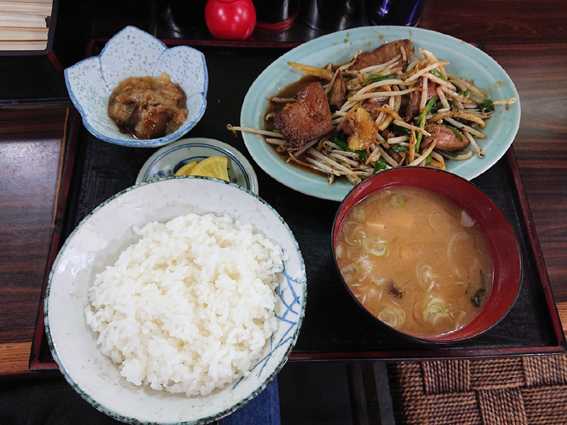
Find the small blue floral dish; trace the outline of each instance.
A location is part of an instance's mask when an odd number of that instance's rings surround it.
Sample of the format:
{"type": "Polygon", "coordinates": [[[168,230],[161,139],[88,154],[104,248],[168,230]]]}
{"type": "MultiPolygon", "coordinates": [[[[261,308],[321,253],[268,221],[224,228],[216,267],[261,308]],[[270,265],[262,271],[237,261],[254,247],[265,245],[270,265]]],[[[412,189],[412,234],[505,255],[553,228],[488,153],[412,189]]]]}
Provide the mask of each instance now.
{"type": "Polygon", "coordinates": [[[165,44],[151,35],[135,27],[127,26],[108,41],[99,56],[88,58],[66,69],[64,73],[66,85],[71,100],[81,115],[84,125],[91,134],[103,141],[124,146],[153,148],[165,145],[179,139],[196,125],[205,112],[208,83],[208,72],[204,55],[199,51],[187,46],[167,48],[165,44]],[[178,84],[186,94],[188,115],[182,125],[175,131],[162,137],[142,140],[120,132],[118,127],[109,116],[107,111],[108,101],[112,91],[120,82],[129,77],[156,76],[167,73],[173,82],[178,84]]]}
{"type": "Polygon", "coordinates": [[[176,172],[182,167],[188,163],[202,160],[212,156],[226,156],[229,160],[228,174],[231,182],[257,195],[259,194],[258,180],[253,167],[247,159],[235,148],[228,144],[214,139],[204,138],[184,138],[158,150],[148,159],[141,169],[136,180],[136,184],[174,177],[176,172]]]}

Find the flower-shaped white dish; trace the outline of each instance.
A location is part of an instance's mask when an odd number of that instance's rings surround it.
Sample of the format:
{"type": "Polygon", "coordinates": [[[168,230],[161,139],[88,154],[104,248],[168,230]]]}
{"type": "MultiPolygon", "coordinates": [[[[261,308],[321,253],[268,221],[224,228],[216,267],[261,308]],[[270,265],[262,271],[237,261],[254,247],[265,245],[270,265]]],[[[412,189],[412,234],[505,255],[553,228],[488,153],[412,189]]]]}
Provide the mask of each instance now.
{"type": "Polygon", "coordinates": [[[88,58],[66,69],[64,73],[67,90],[74,105],[80,113],[85,127],[98,139],[115,144],[133,147],[155,147],[162,146],[179,139],[196,125],[205,112],[208,83],[208,73],[204,54],[188,46],[180,46],[169,48],[155,37],[135,27],[127,26],[108,41],[99,56],[88,58]],[[175,131],[160,138],[140,140],[122,133],[107,113],[108,101],[112,91],[121,81],[129,77],[156,76],[166,72],[174,83],[178,83],[186,94],[188,115],[186,121],[175,131]]]}

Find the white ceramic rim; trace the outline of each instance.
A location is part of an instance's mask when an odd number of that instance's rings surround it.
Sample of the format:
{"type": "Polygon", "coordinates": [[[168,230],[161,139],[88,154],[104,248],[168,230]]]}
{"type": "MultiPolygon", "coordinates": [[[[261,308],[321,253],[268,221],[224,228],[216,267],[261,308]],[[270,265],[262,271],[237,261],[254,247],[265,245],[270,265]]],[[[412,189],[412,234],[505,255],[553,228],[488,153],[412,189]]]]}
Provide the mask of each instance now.
{"type": "MultiPolygon", "coordinates": [[[[191,138],[184,138],[161,148],[149,157],[140,170],[136,179],[136,184],[144,182],[146,177],[147,171],[154,161],[157,161],[160,156],[166,157],[170,150],[176,147],[176,146],[187,145],[187,149],[191,149],[190,143],[199,143],[204,145],[208,144],[222,150],[230,152],[242,166],[241,168],[244,174],[246,174],[249,180],[249,188],[243,188],[250,190],[254,195],[259,195],[259,186],[257,176],[253,167],[244,155],[237,149],[226,143],[216,139],[201,137],[195,137],[191,138]]],[[[199,148],[203,148],[203,146],[198,146],[199,148]]]]}
{"type": "Polygon", "coordinates": [[[187,176],[173,179],[165,179],[154,182],[144,182],[127,188],[115,194],[100,204],[84,217],[67,238],[59,251],[50,271],[44,299],[44,324],[49,348],[53,358],[68,384],[86,401],[98,411],[108,416],[125,423],[139,425],[196,425],[205,424],[226,417],[254,398],[266,388],[287,362],[289,354],[297,342],[301,326],[305,315],[307,298],[307,280],[304,260],[298,243],[289,226],[272,206],[257,195],[235,184],[214,178],[195,176],[187,176]],[[221,184],[229,185],[251,196],[268,208],[285,227],[297,252],[300,263],[303,303],[292,338],[288,347],[281,360],[272,373],[263,381],[261,385],[248,396],[229,408],[210,416],[193,421],[173,422],[152,422],[140,421],[134,418],[121,415],[109,408],[98,403],[77,384],[65,368],[58,356],[52,337],[49,324],[49,300],[53,277],[57,265],[65,253],[66,248],[79,229],[84,225],[93,214],[120,196],[142,186],[162,183],[166,180],[188,179],[212,181],[221,184]]]}
{"type": "MultiPolygon", "coordinates": [[[[520,97],[514,83],[508,74],[498,62],[489,55],[475,46],[457,38],[440,32],[415,27],[395,26],[367,26],[348,29],[325,35],[306,42],[283,54],[264,69],[254,81],[248,90],[242,105],[240,117],[240,125],[247,127],[249,123],[246,114],[249,105],[260,102],[255,94],[256,88],[260,81],[268,77],[281,63],[292,59],[289,57],[303,50],[309,50],[314,43],[332,44],[334,41],[348,38],[353,33],[373,32],[408,31],[417,36],[421,33],[436,37],[440,37],[453,44],[458,45],[463,44],[481,56],[502,74],[503,80],[510,88],[517,101],[514,106],[517,107],[517,117],[515,121],[505,148],[493,155],[488,155],[484,157],[482,166],[478,167],[474,172],[454,173],[470,181],[488,170],[502,158],[517,136],[521,118],[521,106],[520,97]]],[[[339,190],[321,191],[323,181],[309,179],[302,175],[296,175],[298,171],[292,169],[292,165],[286,164],[279,158],[266,157],[262,152],[256,152],[258,140],[256,135],[246,133],[242,133],[244,143],[253,159],[267,174],[280,183],[303,194],[317,198],[341,202],[352,188],[346,188],[341,193],[339,190]]]]}

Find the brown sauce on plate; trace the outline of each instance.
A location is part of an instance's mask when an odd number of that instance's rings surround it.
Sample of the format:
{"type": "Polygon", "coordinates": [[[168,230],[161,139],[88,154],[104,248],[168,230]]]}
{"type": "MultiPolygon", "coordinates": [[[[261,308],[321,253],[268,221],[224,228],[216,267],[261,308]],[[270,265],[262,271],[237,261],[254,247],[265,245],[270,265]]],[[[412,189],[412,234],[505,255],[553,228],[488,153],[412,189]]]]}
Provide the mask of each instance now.
{"type": "MultiPolygon", "coordinates": [[[[304,76],[299,80],[288,85],[283,88],[273,97],[286,98],[294,98],[298,92],[310,83],[320,81],[322,80],[313,76],[304,76]]],[[[275,130],[272,119],[265,119],[271,114],[275,114],[282,110],[286,103],[281,103],[269,102],[268,108],[264,116],[264,129],[271,131],[275,130]]],[[[310,173],[326,176],[327,175],[311,168],[305,167],[300,164],[290,161],[289,164],[300,169],[306,170],[310,173]]],[[[274,151],[285,161],[287,161],[288,157],[286,153],[278,151],[274,145],[270,145],[274,151]]]]}

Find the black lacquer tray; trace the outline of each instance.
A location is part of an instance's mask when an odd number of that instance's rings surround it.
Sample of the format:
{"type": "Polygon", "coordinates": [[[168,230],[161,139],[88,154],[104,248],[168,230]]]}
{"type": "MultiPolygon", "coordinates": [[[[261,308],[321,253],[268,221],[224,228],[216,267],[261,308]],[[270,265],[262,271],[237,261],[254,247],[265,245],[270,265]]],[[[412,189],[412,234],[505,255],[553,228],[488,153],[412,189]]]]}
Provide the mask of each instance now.
{"type": "MultiPolygon", "coordinates": [[[[470,341],[442,347],[425,345],[405,339],[379,325],[356,305],[347,293],[336,272],[330,252],[330,228],[339,203],[316,199],[296,192],[275,181],[253,163],[240,136],[235,136],[226,130],[226,123],[238,124],[242,102],[249,86],[263,69],[292,46],[287,43],[256,43],[241,44],[228,42],[164,40],[169,44],[188,44],[202,50],[206,56],[209,72],[208,108],[203,118],[187,137],[211,137],[230,143],[250,159],[258,175],[261,196],[277,210],[292,228],[304,255],[308,278],[308,294],[307,311],[298,341],[290,360],[400,359],[495,356],[565,351],[565,341],[553,299],[548,278],[514,155],[512,150],[492,168],[473,182],[499,206],[513,226],[520,242],[524,270],[522,289],[517,303],[506,318],[487,333],[470,341]]],[[[155,150],[126,148],[98,141],[81,126],[80,118],[76,112],[70,120],[67,164],[75,164],[64,169],[62,178],[70,180],[70,189],[58,198],[60,212],[49,261],[54,259],[62,242],[83,217],[105,199],[134,183],[138,172],[146,160],[155,150]]],[[[38,369],[54,368],[43,333],[43,316],[40,310],[30,367],[38,369]]],[[[103,40],[92,40],[90,50],[94,55],[104,44],[103,40]]]]}

